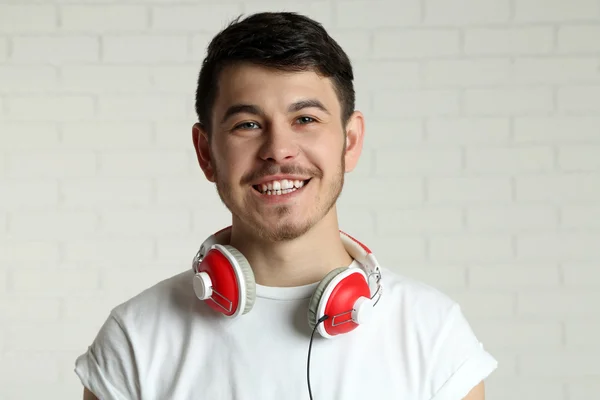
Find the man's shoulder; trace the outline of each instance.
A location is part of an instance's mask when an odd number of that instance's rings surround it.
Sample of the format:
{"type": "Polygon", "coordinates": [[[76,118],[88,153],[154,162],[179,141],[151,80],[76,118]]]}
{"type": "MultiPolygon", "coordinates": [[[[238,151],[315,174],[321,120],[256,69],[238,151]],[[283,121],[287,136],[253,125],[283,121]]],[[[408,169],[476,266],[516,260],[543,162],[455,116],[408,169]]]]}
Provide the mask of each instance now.
{"type": "Polygon", "coordinates": [[[414,329],[425,335],[433,334],[443,327],[455,312],[460,312],[460,305],[445,292],[425,282],[402,274],[398,268],[384,267],[382,271],[383,293],[382,299],[387,314],[392,316],[402,324],[402,329],[414,329]]]}
{"type": "Polygon", "coordinates": [[[192,284],[193,271],[187,270],[169,276],[142,290],[132,297],[122,302],[114,307],[111,312],[114,317],[121,322],[136,323],[144,321],[147,322],[155,320],[162,314],[166,314],[176,316],[180,310],[182,312],[189,309],[190,303],[195,299],[192,284]]]}

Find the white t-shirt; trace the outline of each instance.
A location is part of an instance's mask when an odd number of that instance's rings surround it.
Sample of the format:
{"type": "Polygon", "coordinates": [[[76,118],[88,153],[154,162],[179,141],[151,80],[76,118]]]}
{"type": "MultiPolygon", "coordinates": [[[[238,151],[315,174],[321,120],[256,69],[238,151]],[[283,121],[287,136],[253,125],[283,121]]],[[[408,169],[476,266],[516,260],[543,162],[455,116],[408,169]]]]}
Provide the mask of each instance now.
{"type": "MultiPolygon", "coordinates": [[[[311,332],[307,320],[308,301],[317,284],[290,288],[276,288],[257,285],[255,303],[251,312],[233,320],[216,313],[195,296],[192,286],[193,271],[186,271],[161,282],[113,309],[91,346],[76,361],[75,371],[83,384],[101,399],[188,400],[309,400],[307,381],[307,358],[311,332]]],[[[314,334],[310,365],[310,382],[314,400],[459,400],[497,367],[497,363],[476,338],[458,305],[437,290],[387,269],[382,269],[383,294],[369,322],[348,333],[328,340],[314,334]]]]}

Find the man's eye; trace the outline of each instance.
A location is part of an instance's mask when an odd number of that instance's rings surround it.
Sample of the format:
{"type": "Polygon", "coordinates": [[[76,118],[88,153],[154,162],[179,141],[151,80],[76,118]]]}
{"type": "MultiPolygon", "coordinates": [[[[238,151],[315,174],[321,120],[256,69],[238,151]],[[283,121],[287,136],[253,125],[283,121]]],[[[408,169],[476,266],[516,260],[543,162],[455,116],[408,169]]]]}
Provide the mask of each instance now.
{"type": "Polygon", "coordinates": [[[310,123],[316,121],[313,118],[305,116],[298,118],[298,121],[303,124],[310,123]]]}
{"type": "Polygon", "coordinates": [[[252,122],[245,122],[236,126],[235,129],[254,129],[258,127],[258,126],[256,123],[252,122]]]}

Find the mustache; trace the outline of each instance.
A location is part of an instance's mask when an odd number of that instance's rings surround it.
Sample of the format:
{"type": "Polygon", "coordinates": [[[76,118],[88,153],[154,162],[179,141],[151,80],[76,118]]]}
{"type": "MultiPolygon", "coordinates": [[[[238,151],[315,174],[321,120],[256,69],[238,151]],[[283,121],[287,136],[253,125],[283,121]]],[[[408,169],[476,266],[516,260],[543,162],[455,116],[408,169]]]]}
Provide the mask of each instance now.
{"type": "Polygon", "coordinates": [[[269,164],[258,170],[250,172],[242,177],[241,182],[243,184],[249,184],[252,182],[267,176],[279,174],[299,175],[313,177],[322,178],[323,175],[321,171],[316,169],[308,169],[293,165],[281,165],[269,164]]]}

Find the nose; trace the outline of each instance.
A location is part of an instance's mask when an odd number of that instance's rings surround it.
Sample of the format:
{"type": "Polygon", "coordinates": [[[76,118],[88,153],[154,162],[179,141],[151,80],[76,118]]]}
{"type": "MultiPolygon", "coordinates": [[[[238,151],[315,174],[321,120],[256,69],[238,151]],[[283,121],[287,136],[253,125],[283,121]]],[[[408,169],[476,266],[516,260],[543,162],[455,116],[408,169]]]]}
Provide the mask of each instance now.
{"type": "Polygon", "coordinates": [[[260,158],[266,161],[278,162],[284,162],[293,160],[298,155],[299,151],[293,132],[290,129],[283,126],[278,126],[272,125],[264,136],[265,140],[260,150],[260,158]]]}

